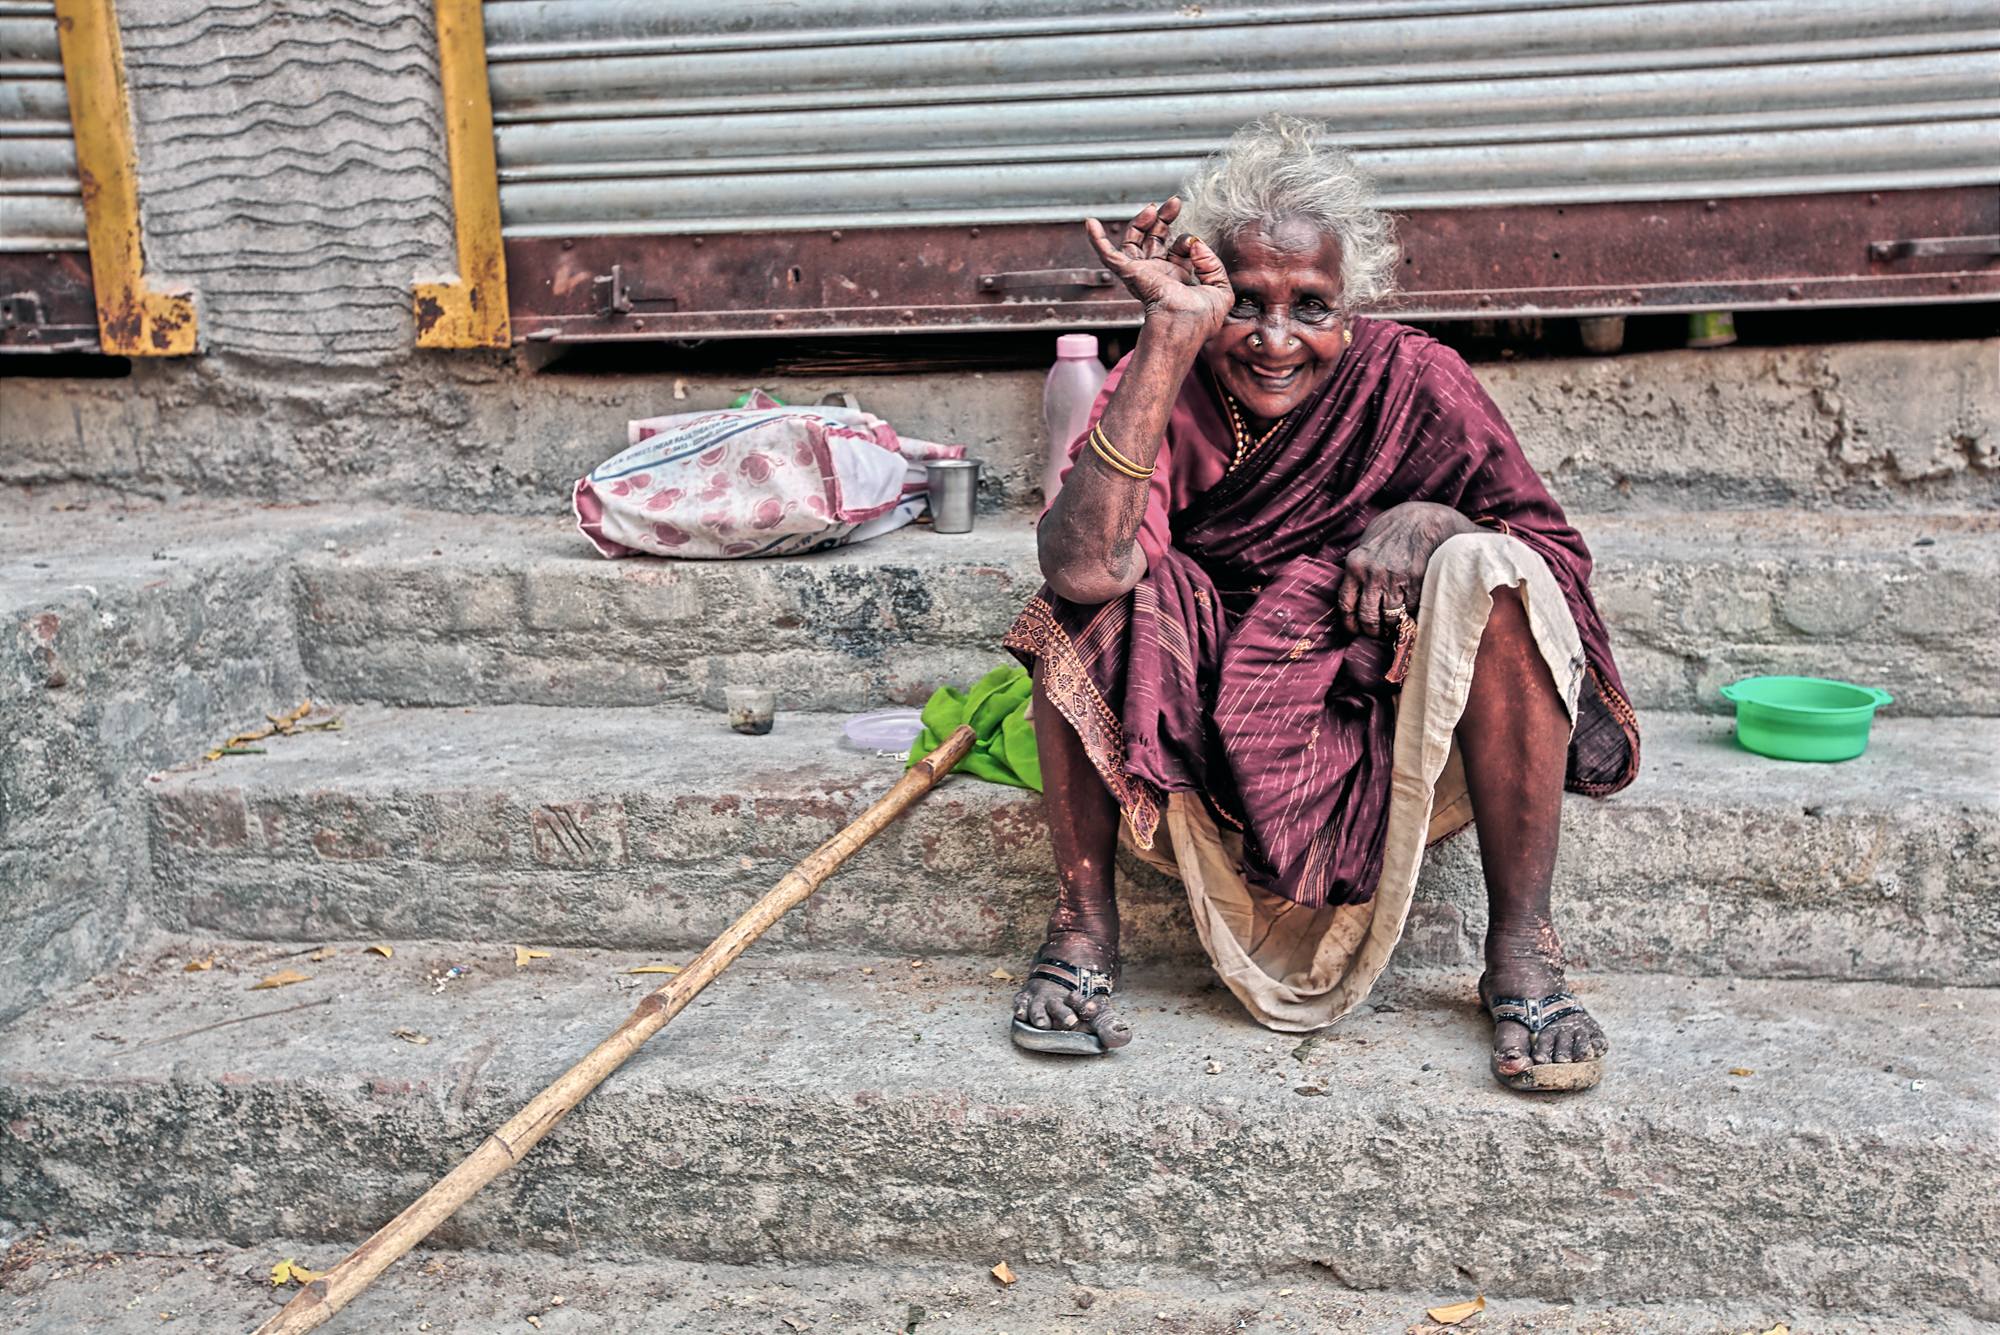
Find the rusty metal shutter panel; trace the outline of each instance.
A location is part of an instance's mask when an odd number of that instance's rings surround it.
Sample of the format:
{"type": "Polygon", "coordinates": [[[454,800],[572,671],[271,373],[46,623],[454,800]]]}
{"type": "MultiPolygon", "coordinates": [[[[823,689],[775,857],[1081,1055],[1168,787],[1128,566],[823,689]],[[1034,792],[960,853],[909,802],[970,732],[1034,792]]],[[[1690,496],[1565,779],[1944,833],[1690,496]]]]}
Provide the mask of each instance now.
{"type": "MultiPolygon", "coordinates": [[[[1385,148],[1436,141],[1446,134],[1461,142],[1689,133],[1743,127],[1761,118],[1775,125],[1845,124],[1862,106],[1873,123],[1987,114],[1996,92],[1993,56],[1978,52],[1818,61],[1814,64],[1460,83],[1452,89],[1457,122],[1449,128],[1426,124],[1438,94],[1428,83],[1294,89],[1285,94],[1289,110],[1334,119],[1346,144],[1385,148]]],[[[718,172],[731,157],[772,170],[792,169],[791,157],[809,155],[827,165],[890,159],[918,163],[954,154],[1003,153],[1017,161],[1074,159],[1074,106],[1060,97],[1006,104],[945,104],[923,109],[928,145],[908,148],[910,112],[899,106],[795,110],[716,110],[711,101],[682,116],[657,116],[658,104],[631,105],[623,118],[570,115],[543,121],[517,121],[501,130],[513,179],[586,172],[597,163],[629,176],[633,170],[718,172]]],[[[1155,96],[1136,91],[1114,103],[1092,104],[1090,153],[1097,158],[1204,152],[1229,130],[1269,108],[1274,93],[1267,83],[1249,90],[1155,96]]]]}
{"type": "Polygon", "coordinates": [[[1149,4],[875,0],[813,6],[617,0],[492,0],[485,8],[506,234],[515,237],[1072,221],[1091,213],[1113,216],[1169,191],[1187,167],[1244,121],[1273,108],[1324,117],[1377,178],[1384,207],[1422,209],[1960,186],[2000,180],[2000,0],[1626,0],[1622,3],[1509,0],[1246,7],[1149,4]]]}
{"type": "Polygon", "coordinates": [[[53,3],[0,2],[0,251],[87,250],[85,222],[53,3]]]}

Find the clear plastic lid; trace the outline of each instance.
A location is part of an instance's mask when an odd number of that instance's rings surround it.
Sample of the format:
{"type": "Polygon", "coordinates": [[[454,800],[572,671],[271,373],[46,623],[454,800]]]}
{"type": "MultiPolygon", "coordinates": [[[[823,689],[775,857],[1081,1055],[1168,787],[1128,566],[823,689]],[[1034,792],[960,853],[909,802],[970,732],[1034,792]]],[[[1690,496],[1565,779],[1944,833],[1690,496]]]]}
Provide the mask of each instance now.
{"type": "Polygon", "coordinates": [[[1066,334],[1058,337],[1057,342],[1058,357],[1068,359],[1097,358],[1099,350],[1097,336],[1090,334],[1066,334]]]}
{"type": "Polygon", "coordinates": [[[851,741],[865,748],[887,751],[907,752],[923,729],[921,711],[912,708],[869,713],[849,718],[843,725],[843,731],[851,741]]]}

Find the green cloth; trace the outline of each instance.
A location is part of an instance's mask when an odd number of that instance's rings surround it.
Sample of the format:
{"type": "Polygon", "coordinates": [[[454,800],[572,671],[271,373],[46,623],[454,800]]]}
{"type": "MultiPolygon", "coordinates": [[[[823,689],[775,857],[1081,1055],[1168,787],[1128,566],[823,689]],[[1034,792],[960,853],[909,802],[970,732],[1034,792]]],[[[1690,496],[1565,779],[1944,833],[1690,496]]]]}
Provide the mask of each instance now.
{"type": "Polygon", "coordinates": [[[1025,668],[1002,666],[988,673],[967,692],[949,686],[936,691],[921,713],[924,729],[912,746],[906,769],[933,751],[961,724],[970,724],[977,738],[972,749],[953,769],[993,782],[1043,791],[1043,787],[1033,727],[1026,714],[1032,690],[1031,676],[1025,668]]]}

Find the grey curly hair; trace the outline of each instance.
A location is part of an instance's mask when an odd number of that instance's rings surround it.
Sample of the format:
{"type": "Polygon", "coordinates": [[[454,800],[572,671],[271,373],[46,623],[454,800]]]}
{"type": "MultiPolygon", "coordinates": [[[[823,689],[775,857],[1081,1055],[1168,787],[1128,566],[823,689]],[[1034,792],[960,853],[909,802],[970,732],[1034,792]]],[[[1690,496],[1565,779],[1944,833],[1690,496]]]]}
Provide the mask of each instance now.
{"type": "Polygon", "coordinates": [[[1379,303],[1393,292],[1399,253],[1391,217],[1369,206],[1371,183],[1343,150],[1328,142],[1325,122],[1271,112],[1238,130],[1222,149],[1205,159],[1184,181],[1179,192],[1184,203],[1176,230],[1194,234],[1211,245],[1227,242],[1252,225],[1270,226],[1287,217],[1302,217],[1338,240],[1341,252],[1342,306],[1351,310],[1379,303]]]}

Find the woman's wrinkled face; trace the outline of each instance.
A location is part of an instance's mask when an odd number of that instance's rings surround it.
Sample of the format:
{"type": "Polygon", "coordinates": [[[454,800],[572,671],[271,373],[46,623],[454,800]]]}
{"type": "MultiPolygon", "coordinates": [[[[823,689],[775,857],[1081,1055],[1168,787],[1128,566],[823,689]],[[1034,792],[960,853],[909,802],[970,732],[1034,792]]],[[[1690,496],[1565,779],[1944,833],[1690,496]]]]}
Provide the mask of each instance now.
{"type": "Polygon", "coordinates": [[[1253,419],[1266,422],[1283,417],[1332,371],[1346,345],[1339,303],[1341,258],[1338,241],[1302,218],[1287,218],[1268,228],[1256,224],[1216,247],[1234,291],[1234,303],[1222,331],[1204,345],[1202,357],[1224,387],[1253,419]]]}

